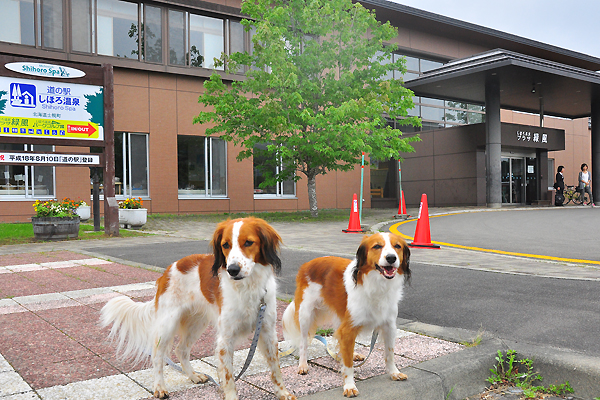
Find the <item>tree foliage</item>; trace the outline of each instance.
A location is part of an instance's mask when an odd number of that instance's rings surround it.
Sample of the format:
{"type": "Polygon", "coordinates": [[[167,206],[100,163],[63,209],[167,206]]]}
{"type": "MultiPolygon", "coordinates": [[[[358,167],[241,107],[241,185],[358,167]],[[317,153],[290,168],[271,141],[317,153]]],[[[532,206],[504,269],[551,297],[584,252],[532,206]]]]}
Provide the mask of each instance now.
{"type": "Polygon", "coordinates": [[[399,158],[400,153],[414,151],[409,142],[419,138],[401,138],[401,131],[390,126],[388,119],[397,119],[405,124],[421,124],[417,118],[407,116],[407,110],[413,107],[412,92],[402,86],[401,80],[388,79],[393,70],[405,72],[404,59],[390,62],[395,45],[383,46],[397,36],[397,29],[388,23],[380,23],[373,12],[350,0],[243,0],[241,11],[252,19],[242,21],[247,32],[254,29],[252,51],[221,57],[229,72],[245,72],[245,79],[226,84],[216,72],[204,83],[205,91],[198,101],[209,108],[194,119],[195,123],[214,124],[206,130],[207,135],[215,134],[242,147],[237,159],[245,159],[262,150],[266,158],[283,167],[275,174],[271,164],[262,171],[266,178],[264,186],[290,179],[300,180],[299,172],[307,177],[311,214],[317,216],[315,177],[330,171],[347,171],[359,164],[362,151],[379,160],[399,158]],[[255,149],[256,143],[268,143],[265,149],[255,149]]]}

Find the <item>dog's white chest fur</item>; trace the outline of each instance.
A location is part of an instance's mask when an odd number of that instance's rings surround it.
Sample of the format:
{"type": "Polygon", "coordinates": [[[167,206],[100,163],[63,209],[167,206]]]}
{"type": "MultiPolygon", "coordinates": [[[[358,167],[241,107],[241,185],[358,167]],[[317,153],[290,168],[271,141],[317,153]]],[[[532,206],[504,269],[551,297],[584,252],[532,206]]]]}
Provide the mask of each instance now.
{"type": "Polygon", "coordinates": [[[403,295],[403,287],[404,283],[400,276],[397,276],[393,279],[389,280],[383,277],[378,271],[374,270],[363,276],[363,280],[362,284],[356,284],[353,279],[352,273],[357,261],[353,260],[348,266],[344,272],[344,284],[348,296],[347,303],[347,309],[352,318],[353,325],[358,326],[363,326],[363,330],[371,330],[391,320],[395,320],[398,312],[398,304],[403,295]]]}

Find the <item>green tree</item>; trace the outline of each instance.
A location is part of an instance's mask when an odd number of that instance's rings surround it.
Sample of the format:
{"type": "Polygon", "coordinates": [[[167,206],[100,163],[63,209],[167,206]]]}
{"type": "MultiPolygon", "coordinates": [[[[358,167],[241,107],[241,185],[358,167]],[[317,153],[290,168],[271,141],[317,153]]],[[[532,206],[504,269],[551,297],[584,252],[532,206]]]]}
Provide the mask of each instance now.
{"type": "Polygon", "coordinates": [[[2,97],[8,93],[5,91],[0,91],[0,114],[4,114],[4,110],[6,106],[7,99],[3,99],[2,101],[2,97]]]}
{"type": "Polygon", "coordinates": [[[86,111],[91,115],[90,121],[99,125],[103,127],[104,117],[104,107],[103,92],[103,88],[100,88],[98,92],[97,92],[92,95],[83,95],[88,100],[85,106],[86,111]]]}
{"type": "Polygon", "coordinates": [[[405,124],[421,124],[417,118],[407,117],[406,110],[413,107],[413,92],[403,87],[400,80],[388,79],[392,70],[405,71],[404,58],[390,63],[391,55],[396,46],[383,46],[397,35],[397,29],[389,24],[376,21],[375,13],[350,0],[243,0],[241,11],[252,19],[243,21],[246,31],[257,30],[252,39],[254,51],[222,56],[218,62],[232,72],[245,68],[246,79],[226,84],[216,72],[205,83],[205,92],[198,100],[210,110],[201,112],[193,122],[215,124],[205,132],[209,135],[221,133],[223,138],[243,147],[237,158],[241,160],[263,151],[262,156],[283,166],[276,175],[272,166],[265,166],[263,186],[271,186],[287,179],[300,179],[299,173],[306,175],[311,216],[318,216],[316,176],[335,170],[349,171],[359,164],[362,150],[378,160],[398,158],[400,153],[414,151],[409,142],[419,138],[401,138],[401,131],[386,125],[386,118],[398,119],[405,124]],[[256,147],[260,143],[269,145],[256,147]]]}

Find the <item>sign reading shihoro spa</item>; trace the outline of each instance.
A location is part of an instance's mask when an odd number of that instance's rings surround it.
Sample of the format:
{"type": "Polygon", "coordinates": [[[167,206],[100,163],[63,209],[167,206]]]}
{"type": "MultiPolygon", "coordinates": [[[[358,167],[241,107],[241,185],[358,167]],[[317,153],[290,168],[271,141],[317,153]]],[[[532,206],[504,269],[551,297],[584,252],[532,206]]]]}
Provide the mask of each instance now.
{"type": "Polygon", "coordinates": [[[6,68],[12,71],[30,75],[53,78],[60,78],[64,79],[73,78],[77,78],[85,76],[85,72],[74,68],[51,64],[28,62],[17,62],[11,63],[4,64],[6,68]]]}
{"type": "Polygon", "coordinates": [[[40,137],[60,139],[98,140],[104,140],[103,125],[104,114],[103,95],[103,88],[98,86],[46,81],[31,80],[7,77],[0,77],[0,136],[40,137]]]}

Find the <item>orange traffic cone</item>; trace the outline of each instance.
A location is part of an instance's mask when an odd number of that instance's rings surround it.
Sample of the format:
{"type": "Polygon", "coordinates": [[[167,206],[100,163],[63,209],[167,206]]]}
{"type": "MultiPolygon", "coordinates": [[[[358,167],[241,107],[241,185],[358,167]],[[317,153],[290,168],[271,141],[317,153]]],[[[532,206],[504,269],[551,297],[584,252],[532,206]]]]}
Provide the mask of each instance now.
{"type": "Polygon", "coordinates": [[[348,229],[342,231],[346,233],[361,233],[365,232],[361,227],[360,222],[360,218],[358,208],[358,201],[356,193],[354,193],[353,198],[353,202],[351,210],[351,214],[350,216],[348,229]]]}
{"type": "Polygon", "coordinates": [[[405,199],[403,191],[401,191],[401,197],[399,203],[399,207],[398,214],[393,217],[395,218],[408,218],[409,216],[407,213],[406,208],[405,199]]]}
{"type": "Polygon", "coordinates": [[[432,243],[431,242],[430,228],[428,211],[427,198],[426,194],[422,194],[418,218],[416,227],[415,236],[413,242],[409,244],[410,247],[431,248],[440,248],[440,246],[432,243]]]}

